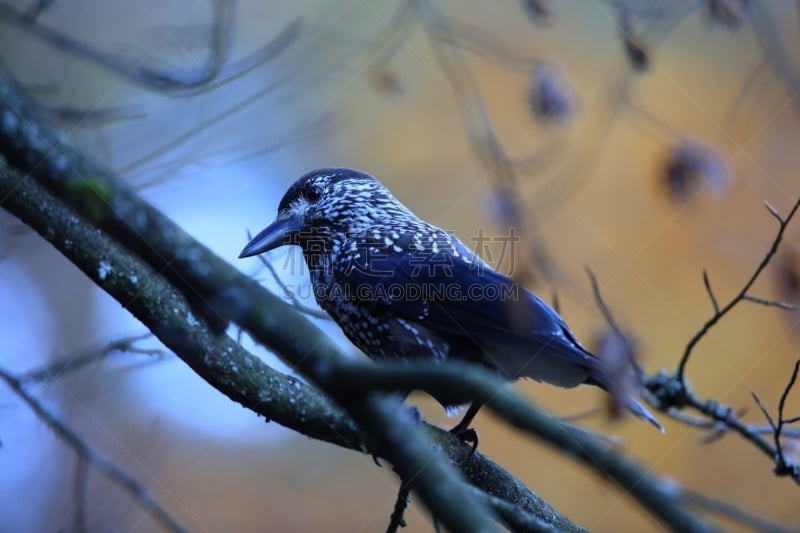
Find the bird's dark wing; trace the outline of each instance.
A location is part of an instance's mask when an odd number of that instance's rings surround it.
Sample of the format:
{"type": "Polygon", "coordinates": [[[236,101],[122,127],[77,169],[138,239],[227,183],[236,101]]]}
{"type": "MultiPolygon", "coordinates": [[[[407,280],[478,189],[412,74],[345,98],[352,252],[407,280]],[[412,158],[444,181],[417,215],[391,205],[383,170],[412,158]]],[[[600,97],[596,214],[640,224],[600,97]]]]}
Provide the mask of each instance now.
{"type": "Polygon", "coordinates": [[[421,325],[435,332],[475,342],[489,352],[496,352],[494,365],[510,377],[528,376],[570,386],[581,383],[597,360],[582,348],[559,315],[543,301],[512,279],[494,270],[452,236],[439,234],[434,242],[425,242],[421,249],[401,237],[390,243],[390,239],[361,247],[349,266],[337,273],[337,281],[347,286],[350,294],[358,294],[359,304],[369,306],[375,311],[421,325]],[[554,378],[532,367],[525,370],[535,355],[543,365],[553,364],[557,367],[577,366],[583,376],[577,374],[561,381],[558,370],[554,378]]]}

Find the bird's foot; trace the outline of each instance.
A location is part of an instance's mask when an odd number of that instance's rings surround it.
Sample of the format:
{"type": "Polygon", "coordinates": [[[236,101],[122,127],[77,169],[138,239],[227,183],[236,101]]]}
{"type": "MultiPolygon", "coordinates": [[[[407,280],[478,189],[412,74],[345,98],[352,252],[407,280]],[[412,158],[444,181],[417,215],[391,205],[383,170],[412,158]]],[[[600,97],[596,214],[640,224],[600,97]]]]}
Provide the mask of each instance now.
{"type": "Polygon", "coordinates": [[[471,459],[478,447],[479,441],[479,437],[478,433],[474,428],[466,427],[461,427],[460,423],[449,431],[463,442],[471,445],[471,449],[467,458],[467,459],[471,459]]]}

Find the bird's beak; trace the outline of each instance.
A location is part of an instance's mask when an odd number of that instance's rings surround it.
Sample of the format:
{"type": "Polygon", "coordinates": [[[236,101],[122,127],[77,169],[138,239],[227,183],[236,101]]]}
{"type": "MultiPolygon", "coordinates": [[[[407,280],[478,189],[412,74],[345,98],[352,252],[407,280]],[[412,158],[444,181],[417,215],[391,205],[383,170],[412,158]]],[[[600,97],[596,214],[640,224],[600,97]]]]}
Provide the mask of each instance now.
{"type": "Polygon", "coordinates": [[[260,254],[272,250],[285,244],[293,244],[295,235],[301,230],[303,224],[301,216],[292,216],[282,220],[276,220],[254,237],[245,247],[240,254],[238,258],[244,258],[260,254]]]}

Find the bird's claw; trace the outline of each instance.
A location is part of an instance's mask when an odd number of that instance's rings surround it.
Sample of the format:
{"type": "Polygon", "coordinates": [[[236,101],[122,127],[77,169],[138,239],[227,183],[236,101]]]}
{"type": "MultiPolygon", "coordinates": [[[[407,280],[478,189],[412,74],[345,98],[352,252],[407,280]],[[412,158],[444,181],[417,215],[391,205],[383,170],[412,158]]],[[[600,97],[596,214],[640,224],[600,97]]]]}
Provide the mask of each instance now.
{"type": "Polygon", "coordinates": [[[468,459],[472,458],[478,447],[479,441],[479,434],[475,429],[470,427],[464,428],[457,426],[449,431],[463,442],[471,445],[471,449],[467,458],[468,459]]]}

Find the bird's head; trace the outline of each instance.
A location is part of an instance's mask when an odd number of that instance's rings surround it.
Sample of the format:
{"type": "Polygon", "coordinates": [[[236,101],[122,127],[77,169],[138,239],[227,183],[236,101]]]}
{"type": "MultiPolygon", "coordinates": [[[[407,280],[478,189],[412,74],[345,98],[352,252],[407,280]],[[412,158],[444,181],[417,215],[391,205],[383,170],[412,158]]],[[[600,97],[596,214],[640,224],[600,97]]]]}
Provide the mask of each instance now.
{"type": "Polygon", "coordinates": [[[240,258],[257,255],[287,244],[297,244],[303,247],[312,240],[339,235],[343,236],[357,234],[378,223],[387,222],[387,218],[410,213],[380,182],[370,175],[350,168],[324,168],[309,172],[298,179],[288,190],[280,201],[276,220],[252,239],[240,254],[240,258]]]}

